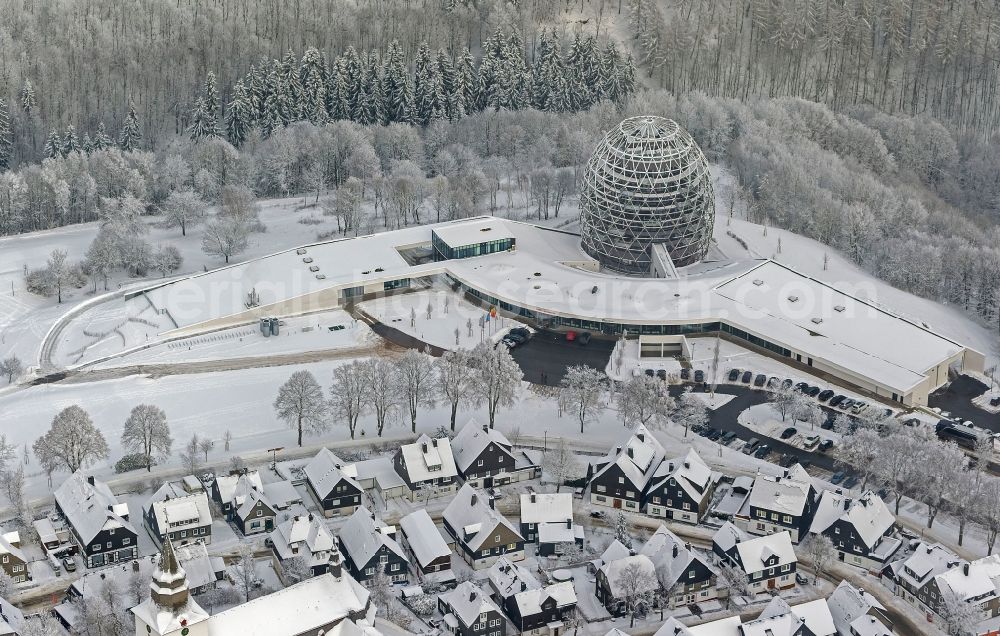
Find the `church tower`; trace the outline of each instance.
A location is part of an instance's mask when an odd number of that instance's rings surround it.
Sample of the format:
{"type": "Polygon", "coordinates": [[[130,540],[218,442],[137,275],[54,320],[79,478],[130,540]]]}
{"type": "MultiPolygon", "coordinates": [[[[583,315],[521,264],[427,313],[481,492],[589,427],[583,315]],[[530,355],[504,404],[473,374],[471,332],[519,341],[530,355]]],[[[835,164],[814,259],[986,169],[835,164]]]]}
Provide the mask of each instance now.
{"type": "Polygon", "coordinates": [[[179,564],[170,539],[165,537],[157,567],[153,571],[150,587],[150,597],[131,610],[135,616],[136,636],[208,636],[208,623],[209,615],[191,598],[185,571],[179,564]]]}

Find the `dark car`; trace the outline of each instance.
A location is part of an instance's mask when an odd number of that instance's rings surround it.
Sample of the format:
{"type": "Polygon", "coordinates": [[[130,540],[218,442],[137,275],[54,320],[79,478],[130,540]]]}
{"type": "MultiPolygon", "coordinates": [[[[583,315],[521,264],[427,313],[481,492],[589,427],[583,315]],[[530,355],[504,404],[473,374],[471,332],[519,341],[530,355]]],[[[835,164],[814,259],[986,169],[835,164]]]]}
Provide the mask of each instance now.
{"type": "Polygon", "coordinates": [[[736,437],[736,433],[732,431],[728,431],[724,433],[720,439],[720,442],[727,445],[733,441],[736,437]]]}
{"type": "Polygon", "coordinates": [[[834,427],[834,419],[828,418],[821,423],[821,429],[826,430],[832,430],[834,427]]]}
{"type": "Polygon", "coordinates": [[[655,370],[651,369],[645,369],[644,373],[645,373],[646,376],[651,377],[655,377],[655,370]]]}
{"type": "Polygon", "coordinates": [[[738,380],[740,373],[740,369],[731,369],[728,375],[728,379],[730,382],[734,382],[738,380]]]}
{"type": "Polygon", "coordinates": [[[794,436],[799,431],[794,427],[788,427],[781,432],[780,438],[784,440],[788,439],[794,436]]]}
{"type": "Polygon", "coordinates": [[[778,387],[780,383],[780,379],[775,376],[771,376],[768,380],[766,385],[768,389],[774,390],[778,387]]]}
{"type": "Polygon", "coordinates": [[[579,345],[587,345],[591,341],[592,335],[590,332],[583,332],[577,337],[577,341],[579,345]]]}
{"type": "Polygon", "coordinates": [[[829,404],[831,407],[835,407],[839,405],[842,401],[846,399],[843,395],[838,394],[831,398],[830,399],[829,404]]]}
{"type": "Polygon", "coordinates": [[[531,332],[527,328],[521,327],[510,329],[509,334],[513,335],[517,335],[523,337],[525,341],[530,340],[531,336],[531,332]]]}
{"type": "Polygon", "coordinates": [[[858,484],[858,480],[856,476],[851,475],[842,484],[844,488],[852,488],[858,484]]]}
{"type": "Polygon", "coordinates": [[[665,369],[660,369],[656,371],[656,377],[661,380],[665,381],[667,378],[667,373],[665,369]]]}
{"type": "Polygon", "coordinates": [[[832,440],[828,439],[823,439],[818,447],[818,452],[826,452],[832,448],[834,444],[832,440]]]}
{"type": "Polygon", "coordinates": [[[852,398],[846,398],[837,406],[842,410],[847,410],[854,406],[855,402],[852,398]]]}
{"type": "Polygon", "coordinates": [[[769,446],[765,444],[758,447],[757,449],[753,454],[755,458],[762,459],[766,457],[766,456],[770,454],[771,450],[769,446]]]}
{"type": "Polygon", "coordinates": [[[750,383],[753,377],[753,373],[748,370],[743,373],[741,380],[743,383],[748,384],[750,383]]]}
{"type": "Polygon", "coordinates": [[[708,437],[711,432],[711,428],[706,426],[702,426],[699,430],[694,430],[698,435],[704,437],[708,437]]]}
{"type": "Polygon", "coordinates": [[[722,431],[717,429],[713,429],[711,433],[708,435],[708,439],[715,441],[719,440],[722,437],[723,433],[722,431]]]}
{"type": "Polygon", "coordinates": [[[680,376],[682,380],[686,380],[690,379],[690,369],[683,367],[680,371],[680,376]]]}
{"type": "Polygon", "coordinates": [[[799,382],[795,384],[795,388],[796,390],[801,392],[805,390],[809,387],[808,383],[804,382],[799,382]]]}
{"type": "Polygon", "coordinates": [[[701,383],[704,382],[705,375],[703,370],[696,370],[694,374],[694,378],[695,382],[701,383]]]}
{"type": "Polygon", "coordinates": [[[590,516],[594,518],[602,518],[606,517],[606,513],[603,511],[594,510],[590,511],[590,516]]]}
{"type": "Polygon", "coordinates": [[[841,483],[845,479],[845,474],[841,471],[837,471],[829,479],[830,483],[836,485],[841,483]]]}
{"type": "Polygon", "coordinates": [[[797,461],[795,456],[787,454],[783,454],[778,462],[781,467],[786,468],[790,467],[797,461]]]}
{"type": "Polygon", "coordinates": [[[502,343],[506,345],[508,348],[512,349],[525,343],[528,339],[523,336],[512,332],[502,338],[502,343]]]}
{"type": "Polygon", "coordinates": [[[782,390],[787,390],[793,386],[793,381],[790,379],[786,379],[782,381],[781,386],[782,390]]]}
{"type": "Polygon", "coordinates": [[[824,402],[828,400],[834,396],[834,391],[828,389],[820,392],[817,396],[819,400],[824,402]]]}
{"type": "Polygon", "coordinates": [[[816,397],[821,391],[819,387],[813,386],[809,386],[802,392],[810,397],[816,397]]]}
{"type": "Polygon", "coordinates": [[[910,427],[914,427],[919,425],[920,421],[918,418],[909,418],[905,420],[904,420],[903,424],[906,426],[910,427]]]}
{"type": "Polygon", "coordinates": [[[754,450],[760,443],[758,438],[752,436],[743,447],[742,452],[747,455],[751,454],[754,450]]]}
{"type": "Polygon", "coordinates": [[[990,400],[990,405],[994,407],[1000,406],[1000,396],[996,397],[995,397],[990,400]]]}
{"type": "Polygon", "coordinates": [[[691,431],[697,434],[706,429],[706,426],[701,424],[696,424],[692,426],[691,427],[691,431]]]}
{"type": "Polygon", "coordinates": [[[758,374],[754,380],[754,386],[759,387],[763,387],[767,380],[767,376],[763,374],[758,374]]]}

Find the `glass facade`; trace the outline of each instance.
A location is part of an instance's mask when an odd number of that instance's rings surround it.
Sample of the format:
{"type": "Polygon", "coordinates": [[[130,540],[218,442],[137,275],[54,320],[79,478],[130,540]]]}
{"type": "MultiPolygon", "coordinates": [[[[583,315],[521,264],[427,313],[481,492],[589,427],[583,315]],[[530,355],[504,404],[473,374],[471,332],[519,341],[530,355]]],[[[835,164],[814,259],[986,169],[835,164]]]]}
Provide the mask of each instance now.
{"type": "Polygon", "coordinates": [[[461,259],[507,251],[513,248],[516,242],[513,237],[487,241],[461,246],[450,246],[432,230],[432,240],[433,254],[435,262],[446,260],[461,259]]]}
{"type": "Polygon", "coordinates": [[[405,278],[403,279],[398,279],[384,282],[383,286],[384,290],[388,291],[401,288],[406,288],[410,286],[410,278],[405,278]]]}

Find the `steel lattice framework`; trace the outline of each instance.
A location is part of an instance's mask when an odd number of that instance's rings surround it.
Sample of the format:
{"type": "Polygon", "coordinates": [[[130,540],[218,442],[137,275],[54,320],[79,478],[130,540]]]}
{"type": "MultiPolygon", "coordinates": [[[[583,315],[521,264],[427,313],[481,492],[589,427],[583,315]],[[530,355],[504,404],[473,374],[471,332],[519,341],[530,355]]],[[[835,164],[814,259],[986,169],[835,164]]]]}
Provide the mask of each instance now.
{"type": "Polygon", "coordinates": [[[664,243],[676,267],[699,262],[708,251],[714,220],[714,196],[707,162],[701,150],[692,137],[672,120],[651,116],[641,116],[624,120],[607,134],[594,151],[585,171],[581,200],[582,245],[585,251],[609,269],[624,273],[644,274],[650,271],[650,249],[653,244],[664,243]]]}

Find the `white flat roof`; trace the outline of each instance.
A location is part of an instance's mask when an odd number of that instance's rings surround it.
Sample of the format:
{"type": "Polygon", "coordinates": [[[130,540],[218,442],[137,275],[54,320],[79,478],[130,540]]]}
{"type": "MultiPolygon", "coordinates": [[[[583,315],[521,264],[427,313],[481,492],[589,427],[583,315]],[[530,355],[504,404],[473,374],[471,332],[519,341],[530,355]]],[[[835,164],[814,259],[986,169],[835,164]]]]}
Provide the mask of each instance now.
{"type": "MultiPolygon", "coordinates": [[[[592,271],[596,263],[579,248],[579,235],[493,217],[480,218],[410,228],[364,237],[341,239],[294,249],[175,281],[149,290],[148,297],[157,309],[166,309],[179,327],[197,328],[197,324],[243,313],[251,289],[258,296],[261,314],[268,305],[330,290],[332,303],[336,303],[335,289],[391,280],[445,273],[493,297],[541,314],[591,321],[638,325],[696,324],[723,320],[739,329],[904,394],[923,381],[929,370],[963,352],[964,346],[865,301],[768,259],[728,260],[683,268],[676,279],[637,278],[592,271]],[[410,266],[398,250],[430,243],[432,230],[452,245],[461,245],[508,237],[516,238],[517,250],[469,258],[410,266]]],[[[147,302],[139,297],[130,302],[147,302]]]]}

